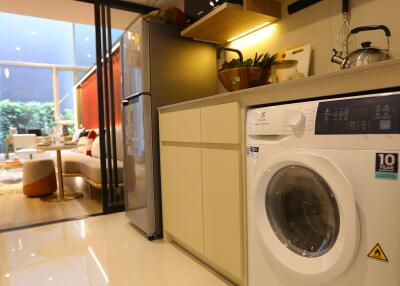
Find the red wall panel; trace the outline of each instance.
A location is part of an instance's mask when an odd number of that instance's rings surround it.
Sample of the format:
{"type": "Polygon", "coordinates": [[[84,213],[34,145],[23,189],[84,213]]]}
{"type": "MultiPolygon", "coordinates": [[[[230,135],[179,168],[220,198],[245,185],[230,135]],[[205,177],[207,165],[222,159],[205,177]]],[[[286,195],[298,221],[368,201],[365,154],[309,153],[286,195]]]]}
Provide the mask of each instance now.
{"type": "MultiPolygon", "coordinates": [[[[81,90],[82,104],[82,122],[83,126],[87,129],[98,129],[98,110],[97,87],[97,80],[96,69],[91,75],[82,82],[80,86],[81,90]]],[[[121,74],[120,65],[120,51],[118,48],[112,55],[113,82],[114,84],[114,94],[115,116],[116,126],[122,125],[120,97],[121,87],[120,78],[121,74]]]]}
{"type": "Polygon", "coordinates": [[[112,54],[112,60],[113,78],[114,92],[115,118],[116,126],[120,126],[122,125],[121,104],[121,100],[120,96],[121,90],[121,78],[120,57],[120,49],[117,50],[117,51],[112,54]]]}

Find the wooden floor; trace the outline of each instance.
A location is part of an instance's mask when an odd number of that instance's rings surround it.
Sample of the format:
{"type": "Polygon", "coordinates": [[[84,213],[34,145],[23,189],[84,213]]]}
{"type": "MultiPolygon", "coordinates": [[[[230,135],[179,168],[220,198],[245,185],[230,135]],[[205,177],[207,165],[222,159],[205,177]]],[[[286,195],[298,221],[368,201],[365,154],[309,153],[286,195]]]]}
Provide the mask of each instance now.
{"type": "Polygon", "coordinates": [[[64,178],[65,189],[68,190],[83,192],[84,196],[81,198],[73,200],[61,202],[48,202],[44,201],[39,198],[29,198],[21,193],[13,194],[0,195],[0,230],[39,223],[52,221],[69,218],[101,213],[102,211],[101,195],[100,190],[95,190],[94,193],[93,200],[90,200],[89,189],[86,183],[83,179],[77,177],[75,178],[64,178]]]}

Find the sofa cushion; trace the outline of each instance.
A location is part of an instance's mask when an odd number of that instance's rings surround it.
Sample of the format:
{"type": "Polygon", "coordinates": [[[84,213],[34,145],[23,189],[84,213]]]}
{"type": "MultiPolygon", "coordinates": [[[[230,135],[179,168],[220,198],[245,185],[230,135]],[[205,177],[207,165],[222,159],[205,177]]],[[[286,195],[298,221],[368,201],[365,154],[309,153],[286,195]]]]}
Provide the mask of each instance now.
{"type": "Polygon", "coordinates": [[[81,172],[81,163],[86,160],[91,158],[84,154],[76,152],[69,152],[67,153],[63,153],[62,158],[62,163],[63,173],[74,174],[80,174],[81,172]]]}
{"type": "Polygon", "coordinates": [[[82,146],[80,146],[74,149],[73,151],[80,153],[86,153],[86,149],[87,137],[81,137],[80,139],[79,137],[78,144],[82,146]]]}
{"type": "MultiPolygon", "coordinates": [[[[116,144],[117,160],[123,161],[123,139],[122,128],[118,126],[115,128],[116,140],[116,144]]],[[[91,146],[91,156],[96,158],[100,158],[100,138],[98,135],[94,140],[91,146]]]]}
{"type": "MultiPolygon", "coordinates": [[[[91,160],[85,160],[81,165],[81,174],[92,181],[97,184],[101,184],[101,169],[100,162],[99,158],[88,158],[91,160]]],[[[122,183],[123,181],[123,165],[122,161],[117,161],[118,179],[118,183],[122,183]]]]}
{"type": "Polygon", "coordinates": [[[91,149],[91,153],[92,157],[96,158],[100,158],[100,137],[98,136],[94,139],[91,149]]]}
{"type": "MultiPolygon", "coordinates": [[[[90,157],[80,153],[73,152],[69,152],[62,155],[62,159],[63,173],[70,174],[80,174],[93,182],[97,184],[101,184],[101,172],[100,159],[98,158],[90,157]]],[[[118,178],[118,183],[123,183],[123,162],[118,160],[117,162],[118,178]]]]}

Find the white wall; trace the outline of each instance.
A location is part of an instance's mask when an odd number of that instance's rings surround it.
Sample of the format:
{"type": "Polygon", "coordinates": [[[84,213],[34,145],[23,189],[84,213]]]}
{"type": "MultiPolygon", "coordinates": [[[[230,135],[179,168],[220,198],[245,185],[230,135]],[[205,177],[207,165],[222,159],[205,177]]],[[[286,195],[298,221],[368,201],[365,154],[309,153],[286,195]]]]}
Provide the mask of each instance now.
{"type": "MultiPolygon", "coordinates": [[[[287,5],[294,1],[282,0],[282,19],[275,25],[266,28],[262,31],[257,32],[253,35],[247,36],[230,44],[230,46],[238,48],[244,53],[244,57],[253,57],[256,51],[260,53],[268,52],[272,53],[302,44],[311,44],[313,48],[313,53],[311,67],[312,74],[321,74],[334,71],[339,69],[339,65],[331,64],[332,48],[341,49],[336,40],[336,35],[342,22],[341,9],[341,0],[324,0],[292,15],[287,15],[287,5]]],[[[350,0],[352,12],[352,16],[351,27],[375,24],[383,24],[389,27],[392,32],[391,45],[391,51],[395,57],[400,57],[400,0],[350,0]]],[[[382,47],[386,47],[386,38],[383,32],[378,32],[374,31],[360,34],[356,37],[357,41],[355,47],[358,47],[361,42],[367,40],[371,40],[374,46],[382,47]]]]}

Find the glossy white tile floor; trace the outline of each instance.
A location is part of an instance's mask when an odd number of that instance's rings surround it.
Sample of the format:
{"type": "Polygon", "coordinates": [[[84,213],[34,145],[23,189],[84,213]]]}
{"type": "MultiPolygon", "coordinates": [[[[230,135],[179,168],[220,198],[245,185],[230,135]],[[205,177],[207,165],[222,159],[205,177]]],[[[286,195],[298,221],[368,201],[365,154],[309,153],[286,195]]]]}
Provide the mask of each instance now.
{"type": "Polygon", "coordinates": [[[136,230],[130,226],[124,214],[120,213],[111,215],[95,217],[82,220],[50,225],[0,234],[0,286],[48,285],[67,286],[90,285],[146,286],[150,285],[187,286],[211,286],[230,285],[190,256],[173,245],[160,241],[150,242],[136,230]]]}

